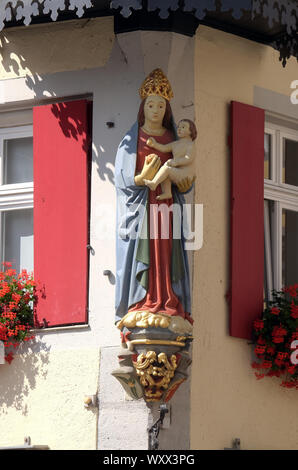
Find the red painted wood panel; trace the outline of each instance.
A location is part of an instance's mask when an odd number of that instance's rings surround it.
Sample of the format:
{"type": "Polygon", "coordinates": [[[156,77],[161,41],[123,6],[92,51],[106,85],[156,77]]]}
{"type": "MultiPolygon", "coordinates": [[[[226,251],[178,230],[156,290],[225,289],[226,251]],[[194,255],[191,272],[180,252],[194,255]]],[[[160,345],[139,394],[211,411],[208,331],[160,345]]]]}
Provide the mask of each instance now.
{"type": "Polygon", "coordinates": [[[263,308],[264,258],[264,117],[264,110],[256,107],[237,102],[231,102],[231,136],[230,140],[231,152],[231,187],[230,252],[230,290],[228,295],[230,310],[230,334],[237,337],[251,339],[252,323],[261,313],[263,308]]]}
{"type": "Polygon", "coordinates": [[[37,321],[48,326],[83,323],[87,321],[88,269],[88,254],[89,232],[88,228],[89,208],[89,145],[90,141],[89,124],[89,101],[80,100],[34,107],[33,116],[34,194],[34,270],[35,278],[43,289],[43,295],[39,295],[37,306],[37,321]]]}

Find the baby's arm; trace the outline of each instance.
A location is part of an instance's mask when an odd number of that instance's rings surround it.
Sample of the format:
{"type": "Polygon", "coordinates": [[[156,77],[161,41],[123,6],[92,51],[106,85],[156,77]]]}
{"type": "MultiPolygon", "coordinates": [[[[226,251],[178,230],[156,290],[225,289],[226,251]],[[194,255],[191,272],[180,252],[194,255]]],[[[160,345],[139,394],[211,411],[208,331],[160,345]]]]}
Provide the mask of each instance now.
{"type": "Polygon", "coordinates": [[[167,153],[172,151],[172,146],[173,142],[171,142],[167,144],[161,144],[156,141],[153,137],[151,137],[146,141],[147,145],[151,147],[164,153],[167,153]]]}

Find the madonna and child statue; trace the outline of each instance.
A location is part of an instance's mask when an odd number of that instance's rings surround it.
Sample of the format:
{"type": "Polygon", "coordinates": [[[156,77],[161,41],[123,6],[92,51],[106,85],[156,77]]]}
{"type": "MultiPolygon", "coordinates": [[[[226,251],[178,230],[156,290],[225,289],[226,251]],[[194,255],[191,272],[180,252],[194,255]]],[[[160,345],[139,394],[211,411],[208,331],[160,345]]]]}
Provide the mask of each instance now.
{"type": "Polygon", "coordinates": [[[181,384],[187,379],[187,369],[191,362],[189,351],[192,335],[191,303],[188,260],[185,245],[184,194],[191,190],[195,176],[195,140],[197,133],[195,125],[190,119],[183,119],[175,125],[170,103],[173,96],[171,85],[161,69],[154,69],[144,81],[139,91],[141,100],[136,122],[123,138],[118,148],[115,165],[115,182],[117,197],[116,276],[116,324],[120,331],[121,345],[118,357],[120,367],[112,373],[119,381],[129,396],[135,399],[144,398],[146,402],[168,402],[181,384]]]}

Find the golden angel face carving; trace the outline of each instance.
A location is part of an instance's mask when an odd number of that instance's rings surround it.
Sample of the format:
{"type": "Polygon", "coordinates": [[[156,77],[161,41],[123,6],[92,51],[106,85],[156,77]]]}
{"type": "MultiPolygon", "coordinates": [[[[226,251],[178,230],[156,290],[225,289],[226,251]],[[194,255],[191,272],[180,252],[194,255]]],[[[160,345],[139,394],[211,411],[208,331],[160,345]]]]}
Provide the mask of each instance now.
{"type": "Polygon", "coordinates": [[[133,362],[133,364],[140,379],[140,383],[143,387],[146,401],[159,401],[161,398],[164,392],[168,387],[177,367],[177,359],[175,354],[171,355],[170,360],[165,353],[161,353],[157,356],[155,351],[149,351],[145,354],[143,353],[138,355],[137,360],[133,362]]]}

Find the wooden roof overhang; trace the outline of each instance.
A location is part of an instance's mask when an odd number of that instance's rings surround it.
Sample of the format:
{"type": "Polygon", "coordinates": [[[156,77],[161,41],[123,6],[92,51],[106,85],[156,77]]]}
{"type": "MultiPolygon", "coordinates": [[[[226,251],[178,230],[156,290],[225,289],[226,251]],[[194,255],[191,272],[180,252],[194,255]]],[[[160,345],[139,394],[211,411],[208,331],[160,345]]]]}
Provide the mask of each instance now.
{"type": "Polygon", "coordinates": [[[298,41],[297,34],[298,12],[298,0],[2,0],[0,4],[0,29],[24,25],[43,23],[54,21],[63,21],[78,18],[90,18],[106,16],[114,16],[114,25],[115,33],[119,33],[137,30],[173,31],[190,36],[194,35],[200,24],[212,27],[271,46],[280,51],[280,61],[285,67],[287,59],[291,56],[298,58],[298,41]]]}

